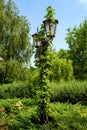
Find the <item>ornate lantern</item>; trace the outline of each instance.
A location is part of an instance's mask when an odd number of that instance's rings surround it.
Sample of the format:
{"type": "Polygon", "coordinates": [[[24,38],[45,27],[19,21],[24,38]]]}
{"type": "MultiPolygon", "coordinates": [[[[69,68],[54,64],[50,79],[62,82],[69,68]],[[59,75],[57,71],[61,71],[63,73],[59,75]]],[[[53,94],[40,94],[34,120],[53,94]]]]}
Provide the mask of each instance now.
{"type": "Polygon", "coordinates": [[[56,20],[53,22],[52,20],[48,19],[47,19],[43,21],[44,24],[47,37],[51,37],[51,38],[55,37],[57,25],[58,24],[58,20],[56,20]]]}
{"type": "Polygon", "coordinates": [[[42,46],[42,42],[40,41],[36,41],[37,37],[38,37],[38,33],[36,33],[32,35],[33,39],[34,46],[37,48],[41,46],[42,46]]]}

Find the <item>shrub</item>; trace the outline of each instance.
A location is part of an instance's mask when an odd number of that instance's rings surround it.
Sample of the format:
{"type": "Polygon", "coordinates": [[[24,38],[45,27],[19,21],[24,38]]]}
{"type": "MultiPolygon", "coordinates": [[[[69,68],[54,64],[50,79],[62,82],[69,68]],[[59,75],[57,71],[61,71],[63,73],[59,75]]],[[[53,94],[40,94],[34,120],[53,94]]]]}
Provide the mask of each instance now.
{"type": "Polygon", "coordinates": [[[32,99],[31,101],[26,99],[8,99],[4,100],[1,100],[0,103],[0,123],[2,123],[1,130],[3,126],[7,127],[10,130],[23,130],[27,129],[32,130],[57,130],[55,129],[62,130],[87,130],[87,107],[79,104],[71,105],[72,104],[53,103],[49,104],[50,109],[49,116],[50,117],[48,124],[44,123],[45,124],[41,125],[37,122],[36,122],[35,118],[37,117],[36,109],[36,105],[34,104],[33,103],[31,107],[31,105],[32,99]],[[20,105],[22,109],[19,109],[20,105]],[[24,105],[27,104],[28,104],[28,106],[24,105]],[[9,108],[9,111],[6,109],[9,108]],[[19,104],[18,106],[16,105],[19,104]],[[32,120],[33,117],[33,122],[32,120]],[[2,109],[3,108],[5,109],[2,109]]]}
{"type": "Polygon", "coordinates": [[[15,98],[22,98],[26,97],[27,98],[31,97],[31,98],[35,96],[36,94],[36,88],[32,86],[34,85],[30,84],[28,83],[30,82],[17,82],[19,83],[14,83],[5,85],[5,84],[0,86],[0,99],[15,98]]]}
{"type": "Polygon", "coordinates": [[[78,81],[77,82],[75,81],[71,81],[73,82],[69,82],[65,83],[67,82],[63,82],[56,84],[58,83],[51,83],[50,87],[51,101],[54,102],[64,102],[62,103],[67,102],[74,104],[78,102],[80,102],[82,104],[87,105],[87,81],[80,81],[82,82],[78,81]]]}
{"type": "MultiPolygon", "coordinates": [[[[57,83],[53,82],[50,82],[49,87],[50,85],[50,91],[49,89],[50,94],[50,98],[51,102],[59,102],[63,103],[68,102],[74,104],[79,102],[80,103],[84,105],[87,105],[87,81],[73,81],[71,82],[61,82],[57,83]]],[[[30,98],[36,98],[36,94],[38,90],[37,86],[35,83],[34,85],[28,82],[17,82],[19,83],[14,83],[5,85],[1,85],[0,88],[0,99],[15,98],[25,98],[23,97],[30,98]]]]}

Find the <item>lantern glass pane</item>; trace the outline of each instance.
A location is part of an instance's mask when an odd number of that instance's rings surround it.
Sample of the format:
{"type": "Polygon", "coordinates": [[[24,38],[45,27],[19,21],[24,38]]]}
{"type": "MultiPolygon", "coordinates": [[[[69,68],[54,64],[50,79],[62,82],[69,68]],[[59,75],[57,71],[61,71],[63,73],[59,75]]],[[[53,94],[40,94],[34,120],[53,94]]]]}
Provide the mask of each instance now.
{"type": "Polygon", "coordinates": [[[47,21],[49,20],[45,21],[45,26],[47,37],[49,34],[49,21],[47,21]]]}
{"type": "Polygon", "coordinates": [[[54,34],[55,36],[56,32],[58,21],[55,21],[55,25],[54,34]]]}
{"type": "Polygon", "coordinates": [[[53,38],[55,35],[55,25],[51,25],[50,28],[50,34],[53,38]]]}
{"type": "Polygon", "coordinates": [[[42,46],[41,42],[35,42],[35,47],[37,48],[41,46],[42,46]]]}

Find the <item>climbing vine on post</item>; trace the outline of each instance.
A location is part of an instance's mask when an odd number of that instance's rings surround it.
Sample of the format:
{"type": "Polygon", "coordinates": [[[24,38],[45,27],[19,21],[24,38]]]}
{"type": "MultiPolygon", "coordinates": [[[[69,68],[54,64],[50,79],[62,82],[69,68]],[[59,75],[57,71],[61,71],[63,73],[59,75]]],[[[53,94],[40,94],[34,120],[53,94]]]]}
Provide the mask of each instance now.
{"type": "MultiPolygon", "coordinates": [[[[46,123],[48,123],[49,119],[49,104],[50,100],[49,89],[49,76],[50,64],[50,60],[49,55],[52,45],[52,43],[51,45],[54,36],[52,31],[47,32],[49,33],[47,37],[46,34],[46,30],[45,25],[45,20],[41,26],[40,31],[38,31],[35,35],[36,37],[34,39],[36,43],[35,46],[36,46],[35,63],[38,68],[39,66],[40,73],[39,82],[38,95],[37,93],[38,97],[38,106],[37,110],[39,119],[39,121],[41,124],[46,123]]],[[[54,27],[55,19],[54,17],[55,11],[51,6],[47,7],[46,12],[47,10],[47,14],[43,17],[45,18],[49,21],[47,21],[46,22],[48,22],[49,25],[50,23],[51,28],[54,27]]]]}

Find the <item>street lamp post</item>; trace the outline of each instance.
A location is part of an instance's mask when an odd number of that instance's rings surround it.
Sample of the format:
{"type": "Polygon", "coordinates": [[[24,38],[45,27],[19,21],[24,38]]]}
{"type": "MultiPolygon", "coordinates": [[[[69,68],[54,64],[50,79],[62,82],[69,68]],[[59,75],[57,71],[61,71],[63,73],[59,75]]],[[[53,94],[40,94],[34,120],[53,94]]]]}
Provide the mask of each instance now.
{"type": "Polygon", "coordinates": [[[49,89],[48,85],[49,77],[48,79],[49,75],[48,77],[49,65],[47,55],[50,55],[46,53],[48,52],[47,51],[50,45],[50,43],[53,39],[55,37],[56,29],[58,22],[58,20],[56,20],[52,21],[51,19],[47,19],[43,21],[43,26],[44,24],[43,28],[44,26],[43,31],[45,33],[43,33],[45,37],[41,39],[39,37],[40,32],[38,32],[32,35],[33,39],[33,42],[36,49],[36,51],[37,51],[41,52],[39,54],[39,62],[38,60],[39,64],[40,73],[39,86],[39,94],[38,107],[39,119],[40,123],[48,122],[49,118],[48,120],[49,104],[48,106],[49,102],[49,92],[48,88],[49,89]],[[38,39],[40,40],[37,40],[38,39]]]}

